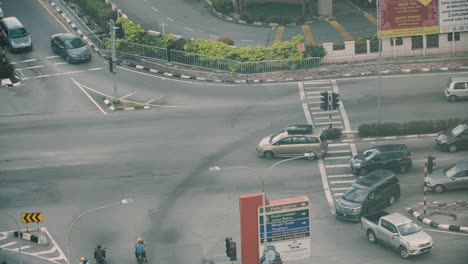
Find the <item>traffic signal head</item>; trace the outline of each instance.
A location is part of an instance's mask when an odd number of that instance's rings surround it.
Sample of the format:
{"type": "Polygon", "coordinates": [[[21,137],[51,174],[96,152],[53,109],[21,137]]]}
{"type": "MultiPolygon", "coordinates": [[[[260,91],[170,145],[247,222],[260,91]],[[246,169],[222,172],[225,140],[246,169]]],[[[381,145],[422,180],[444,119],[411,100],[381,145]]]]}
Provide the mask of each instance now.
{"type": "Polygon", "coordinates": [[[230,250],[231,238],[227,237],[225,239],[225,243],[226,253],[227,257],[230,257],[230,250]]]}
{"type": "Polygon", "coordinates": [[[123,24],[121,22],[117,22],[116,24],[115,22],[115,27],[116,27],[115,31],[116,33],[116,37],[120,39],[124,39],[125,37],[125,33],[123,28],[123,24]]]}
{"type": "Polygon", "coordinates": [[[327,91],[323,91],[319,94],[321,95],[320,101],[321,100],[320,108],[325,111],[329,109],[329,98],[328,93],[327,91]]]}
{"type": "Polygon", "coordinates": [[[430,155],[427,158],[427,171],[428,173],[432,173],[434,169],[436,164],[435,161],[436,158],[430,155]]]}
{"type": "Polygon", "coordinates": [[[237,261],[237,249],[236,244],[235,242],[231,242],[230,247],[230,261],[237,261]]]}
{"type": "Polygon", "coordinates": [[[332,102],[331,102],[333,110],[334,109],[338,109],[339,107],[339,103],[340,101],[339,94],[334,92],[332,94],[332,102]]]}

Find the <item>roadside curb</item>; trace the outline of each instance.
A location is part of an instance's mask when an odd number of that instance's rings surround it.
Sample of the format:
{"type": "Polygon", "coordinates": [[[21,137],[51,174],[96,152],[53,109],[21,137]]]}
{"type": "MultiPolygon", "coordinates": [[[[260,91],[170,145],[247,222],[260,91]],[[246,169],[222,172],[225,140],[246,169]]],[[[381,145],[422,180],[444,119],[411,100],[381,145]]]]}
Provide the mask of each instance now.
{"type": "Polygon", "coordinates": [[[115,107],[112,102],[107,99],[106,99],[102,102],[108,106],[109,106],[109,110],[114,111],[125,111],[142,110],[147,110],[151,108],[151,107],[147,105],[134,107],[129,107],[121,108],[123,107],[117,108],[115,107]]]}
{"type": "Polygon", "coordinates": [[[406,211],[417,219],[418,221],[423,223],[431,227],[437,228],[437,229],[446,231],[450,231],[468,233],[468,226],[463,226],[446,224],[442,224],[434,222],[432,219],[423,217],[419,212],[411,208],[405,208],[406,211]]]}
{"type": "MultiPolygon", "coordinates": [[[[45,233],[42,229],[35,230],[23,229],[20,233],[20,237],[24,240],[30,241],[38,244],[39,245],[47,246],[49,243],[47,237],[45,233]]],[[[15,237],[18,237],[18,231],[15,231],[14,234],[15,237]]]]}

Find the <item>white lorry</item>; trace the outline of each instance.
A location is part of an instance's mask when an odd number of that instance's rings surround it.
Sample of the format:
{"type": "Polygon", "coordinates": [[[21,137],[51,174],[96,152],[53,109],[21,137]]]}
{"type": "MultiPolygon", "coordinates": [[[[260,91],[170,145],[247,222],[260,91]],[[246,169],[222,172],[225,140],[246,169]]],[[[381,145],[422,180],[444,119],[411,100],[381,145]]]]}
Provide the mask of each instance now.
{"type": "Polygon", "coordinates": [[[371,243],[379,241],[397,250],[402,258],[407,258],[413,255],[418,255],[429,252],[433,246],[433,240],[426,232],[422,231],[420,226],[410,219],[400,214],[396,213],[389,214],[382,211],[377,213],[365,216],[361,218],[361,228],[371,243]]]}

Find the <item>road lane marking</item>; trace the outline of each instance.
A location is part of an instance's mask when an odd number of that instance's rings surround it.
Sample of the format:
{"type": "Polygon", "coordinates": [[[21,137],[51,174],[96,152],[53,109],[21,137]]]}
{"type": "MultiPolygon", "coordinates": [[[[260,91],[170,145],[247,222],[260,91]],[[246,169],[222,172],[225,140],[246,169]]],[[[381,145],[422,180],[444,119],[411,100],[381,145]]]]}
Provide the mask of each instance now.
{"type": "Polygon", "coordinates": [[[58,63],[53,63],[53,65],[59,65],[68,64],[68,62],[56,62],[58,63]]]}
{"type": "Polygon", "coordinates": [[[53,18],[60,24],[65,31],[69,33],[70,31],[63,23],[63,22],[50,11],[41,0],[37,0],[37,1],[52,17],[53,18]]]}
{"type": "Polygon", "coordinates": [[[185,27],[183,28],[192,32],[194,31],[194,30],[187,27],[185,27]]]}
{"type": "Polygon", "coordinates": [[[375,25],[377,25],[377,23],[378,23],[376,18],[372,15],[370,14],[366,14],[365,16],[369,21],[375,25]]]}
{"type": "Polygon", "coordinates": [[[276,43],[281,42],[282,39],[284,34],[285,28],[284,26],[279,26],[276,32],[275,37],[273,43],[276,43]]]}
{"type": "MultiPolygon", "coordinates": [[[[342,114],[345,130],[346,131],[351,131],[350,122],[348,118],[347,114],[345,110],[344,105],[342,100],[340,100],[339,111],[340,109],[341,116],[342,114]]],[[[331,81],[332,85],[333,91],[338,94],[339,94],[339,91],[336,79],[331,81]]]]}
{"type": "Polygon", "coordinates": [[[51,235],[45,227],[42,227],[41,230],[46,233],[47,233],[48,236],[52,242],[59,252],[61,257],[66,261],[64,262],[68,262],[68,259],[67,258],[60,248],[51,235]]]}
{"type": "Polygon", "coordinates": [[[335,20],[331,21],[329,21],[330,25],[334,27],[344,38],[347,41],[352,41],[353,39],[353,38],[339,23],[335,20]]]}
{"type": "Polygon", "coordinates": [[[349,159],[352,157],[350,156],[341,156],[337,157],[325,157],[325,160],[330,160],[345,159],[349,159]]]}
{"type": "Polygon", "coordinates": [[[356,181],[354,180],[343,180],[339,181],[332,181],[329,183],[334,184],[344,184],[353,183],[356,181]]]}
{"type": "Polygon", "coordinates": [[[349,146],[349,143],[331,143],[327,146],[332,147],[338,147],[345,146],[349,146]]]}
{"type": "Polygon", "coordinates": [[[320,91],[316,91],[314,92],[306,92],[307,95],[312,94],[319,94],[322,92],[320,91]]]}
{"type": "Polygon", "coordinates": [[[159,99],[163,97],[164,96],[160,96],[155,98],[151,100],[149,100],[149,101],[144,104],[146,105],[152,103],[154,101],[159,99]]]}
{"type": "Polygon", "coordinates": [[[92,68],[92,69],[77,71],[73,71],[69,72],[59,73],[44,75],[30,77],[22,78],[22,80],[36,79],[41,78],[56,76],[67,75],[76,73],[80,73],[92,71],[100,70],[103,68],[92,68]]]}
{"type": "Polygon", "coordinates": [[[345,193],[341,192],[339,193],[335,193],[332,195],[337,196],[341,196],[345,193]]]}
{"type": "Polygon", "coordinates": [[[323,160],[322,159],[318,159],[318,161],[319,169],[323,187],[330,210],[332,214],[335,214],[335,206],[333,196],[331,195],[331,191],[329,187],[328,181],[323,160]]]}
{"type": "Polygon", "coordinates": [[[352,177],[356,177],[352,174],[342,174],[338,175],[331,175],[327,177],[329,178],[341,178],[352,177]]]}
{"type": "Polygon", "coordinates": [[[341,191],[349,189],[349,187],[338,187],[334,188],[331,188],[332,191],[341,191]]]}
{"type": "Polygon", "coordinates": [[[344,168],[349,167],[349,164],[336,164],[332,165],[325,165],[325,168],[344,168]]]}
{"type": "Polygon", "coordinates": [[[332,124],[340,124],[343,122],[339,121],[333,121],[331,122],[317,122],[316,125],[327,125],[331,123],[332,124]]]}
{"type": "Polygon", "coordinates": [[[424,228],[425,231],[428,231],[442,233],[450,234],[459,235],[468,236],[468,234],[464,233],[455,232],[440,230],[428,229],[424,228]]]}
{"type": "Polygon", "coordinates": [[[304,103],[305,93],[304,87],[302,82],[299,82],[298,85],[299,90],[300,98],[302,102],[302,107],[308,124],[314,125],[313,122],[310,112],[308,109],[308,105],[305,101],[304,103]]]}
{"type": "Polygon", "coordinates": [[[119,98],[120,99],[124,99],[136,93],[136,91],[135,91],[133,92],[132,92],[119,98]]]}
{"type": "Polygon", "coordinates": [[[174,22],[174,20],[168,17],[166,17],[166,19],[172,22],[174,22]]]}
{"type": "Polygon", "coordinates": [[[306,39],[307,43],[311,45],[315,45],[316,43],[314,39],[310,30],[310,29],[309,25],[302,25],[301,28],[303,32],[306,39]]]}
{"type": "MultiPolygon", "coordinates": [[[[30,248],[30,246],[28,245],[24,246],[22,246],[21,249],[22,250],[30,248]]],[[[19,248],[13,248],[15,249],[11,249],[11,251],[15,251],[15,252],[19,251],[19,248]]]]}
{"type": "Polygon", "coordinates": [[[29,59],[27,60],[20,61],[14,62],[10,62],[10,64],[14,65],[19,63],[23,63],[30,62],[39,61],[39,59],[29,59]]]}
{"type": "Polygon", "coordinates": [[[17,242],[15,241],[13,241],[2,245],[0,245],[0,248],[5,248],[12,245],[17,244],[17,242]]]}
{"type": "Polygon", "coordinates": [[[351,145],[350,143],[350,148],[352,155],[352,156],[356,156],[357,155],[357,151],[356,146],[353,142],[351,145]]]}
{"type": "MultiPolygon", "coordinates": [[[[338,111],[336,110],[331,110],[333,111],[329,111],[315,112],[311,113],[314,115],[320,115],[324,114],[328,115],[330,113],[328,112],[333,113],[338,113],[338,111]]],[[[320,109],[322,108],[317,108],[317,110],[320,109]]]]}
{"type": "Polygon", "coordinates": [[[152,7],[153,10],[157,13],[158,13],[158,10],[154,7],[152,7]]]}
{"type": "Polygon", "coordinates": [[[30,254],[34,256],[40,255],[47,254],[49,254],[55,252],[57,250],[55,246],[50,249],[46,251],[36,252],[30,254]]]}
{"type": "Polygon", "coordinates": [[[54,56],[50,56],[44,57],[47,59],[57,58],[61,56],[55,55],[54,56]]]}
{"type": "Polygon", "coordinates": [[[328,154],[345,153],[349,153],[351,151],[349,150],[336,150],[334,151],[327,151],[328,154]]]}
{"type": "Polygon", "coordinates": [[[72,78],[71,79],[81,90],[96,106],[104,115],[108,115],[108,113],[104,111],[100,105],[92,98],[86,90],[81,87],[81,84],[74,80],[76,79],[72,78]]]}
{"type": "MultiPolygon", "coordinates": [[[[330,119],[327,115],[326,117],[315,117],[315,119],[321,119],[319,120],[324,119],[330,119]]],[[[337,119],[341,119],[341,116],[332,116],[331,119],[337,119]]]]}

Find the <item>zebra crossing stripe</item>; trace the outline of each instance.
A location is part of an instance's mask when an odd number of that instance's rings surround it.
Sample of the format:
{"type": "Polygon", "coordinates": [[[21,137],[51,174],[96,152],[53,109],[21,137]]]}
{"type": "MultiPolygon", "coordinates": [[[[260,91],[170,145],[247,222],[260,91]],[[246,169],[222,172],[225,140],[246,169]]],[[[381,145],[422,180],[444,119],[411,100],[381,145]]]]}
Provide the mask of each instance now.
{"type": "Polygon", "coordinates": [[[346,190],[350,187],[339,187],[335,188],[331,188],[332,191],[339,191],[346,190]]]}
{"type": "Polygon", "coordinates": [[[341,196],[345,193],[341,192],[339,193],[335,193],[332,195],[337,196],[341,196]]]}
{"type": "Polygon", "coordinates": [[[352,174],[341,174],[339,175],[331,175],[327,177],[330,178],[339,178],[350,177],[354,177],[354,175],[352,174]]]}
{"type": "Polygon", "coordinates": [[[17,242],[15,241],[13,241],[2,245],[0,245],[0,248],[5,248],[12,245],[17,244],[17,242]]]}
{"type": "Polygon", "coordinates": [[[336,157],[325,157],[325,160],[332,160],[345,159],[349,159],[352,157],[350,156],[340,156],[336,157]]]}
{"type": "Polygon", "coordinates": [[[354,180],[343,180],[339,181],[332,181],[329,183],[334,184],[344,184],[353,183],[356,181],[354,180]]]}
{"type": "Polygon", "coordinates": [[[325,165],[325,168],[342,168],[349,167],[349,165],[347,164],[336,164],[334,165],[325,165]]]}

